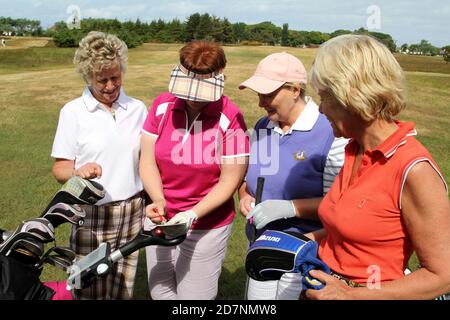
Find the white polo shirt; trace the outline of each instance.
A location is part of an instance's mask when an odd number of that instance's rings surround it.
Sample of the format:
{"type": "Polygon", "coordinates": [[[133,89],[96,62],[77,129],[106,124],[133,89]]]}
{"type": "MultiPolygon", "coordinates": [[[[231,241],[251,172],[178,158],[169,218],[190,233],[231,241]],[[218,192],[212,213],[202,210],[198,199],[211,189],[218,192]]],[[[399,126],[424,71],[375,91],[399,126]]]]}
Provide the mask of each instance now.
{"type": "Polygon", "coordinates": [[[138,170],[140,147],[140,134],[147,115],[147,108],[142,101],[129,97],[122,90],[118,99],[113,105],[114,115],[98,102],[91,93],[87,86],[81,97],[67,103],[61,110],[57,129],[53,145],[51,156],[55,158],[74,160],[76,169],[89,162],[95,162],[102,167],[102,178],[93,180],[102,184],[106,192],[105,198],[98,202],[97,205],[115,201],[124,200],[134,195],[143,189],[138,170]]]}

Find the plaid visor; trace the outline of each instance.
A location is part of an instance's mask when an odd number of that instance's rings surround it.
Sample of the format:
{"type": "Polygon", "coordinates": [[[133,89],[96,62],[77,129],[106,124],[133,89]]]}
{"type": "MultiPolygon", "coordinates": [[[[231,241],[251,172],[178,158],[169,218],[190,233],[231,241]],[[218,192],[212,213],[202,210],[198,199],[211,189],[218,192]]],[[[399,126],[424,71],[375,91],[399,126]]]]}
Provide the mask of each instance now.
{"type": "Polygon", "coordinates": [[[186,100],[202,102],[213,102],[218,100],[222,97],[224,88],[224,75],[219,72],[215,72],[207,74],[199,74],[188,70],[181,65],[179,65],[172,69],[169,86],[169,92],[179,98],[186,100]]]}

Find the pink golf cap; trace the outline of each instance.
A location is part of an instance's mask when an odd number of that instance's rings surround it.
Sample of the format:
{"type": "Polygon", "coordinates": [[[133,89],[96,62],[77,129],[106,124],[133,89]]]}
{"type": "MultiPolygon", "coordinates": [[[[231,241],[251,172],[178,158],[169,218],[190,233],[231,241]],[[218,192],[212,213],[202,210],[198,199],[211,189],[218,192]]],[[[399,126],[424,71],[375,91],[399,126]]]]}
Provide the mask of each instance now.
{"type": "Polygon", "coordinates": [[[239,89],[249,88],[260,94],[268,94],[273,92],[278,89],[287,82],[300,83],[307,84],[307,72],[302,62],[294,56],[285,52],[271,54],[260,61],[253,76],[240,84],[239,89]]]}

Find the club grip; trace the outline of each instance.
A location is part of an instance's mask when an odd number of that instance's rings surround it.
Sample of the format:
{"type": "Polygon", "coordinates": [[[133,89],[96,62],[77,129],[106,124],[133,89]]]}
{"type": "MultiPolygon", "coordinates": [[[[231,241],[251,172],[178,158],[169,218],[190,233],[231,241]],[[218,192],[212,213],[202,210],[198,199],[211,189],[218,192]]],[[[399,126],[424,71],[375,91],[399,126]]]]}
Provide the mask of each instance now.
{"type": "Polygon", "coordinates": [[[263,177],[258,177],[257,180],[257,186],[255,200],[255,205],[259,204],[261,202],[265,178],[263,177]]]}
{"type": "MultiPolygon", "coordinates": [[[[261,202],[265,178],[263,177],[258,177],[257,180],[257,185],[255,199],[255,205],[259,204],[261,202]]],[[[253,220],[251,217],[250,222],[250,226],[251,230],[249,242],[252,244],[255,242],[256,238],[257,230],[253,222],[253,220]]]]}

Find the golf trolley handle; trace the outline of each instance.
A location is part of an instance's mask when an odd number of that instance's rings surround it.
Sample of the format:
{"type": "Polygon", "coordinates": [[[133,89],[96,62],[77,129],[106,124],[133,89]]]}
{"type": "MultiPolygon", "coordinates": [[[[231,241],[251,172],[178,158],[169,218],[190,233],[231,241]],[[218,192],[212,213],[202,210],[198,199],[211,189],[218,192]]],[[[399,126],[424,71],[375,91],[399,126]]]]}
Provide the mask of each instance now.
{"type": "Polygon", "coordinates": [[[187,234],[184,234],[178,237],[170,239],[166,238],[166,237],[162,229],[157,227],[149,231],[141,231],[134,239],[122,246],[118,249],[111,253],[109,260],[113,263],[133,253],[141,248],[153,245],[168,246],[175,246],[179,244],[185,240],[187,234]]]}
{"type": "Polygon", "coordinates": [[[141,248],[153,245],[170,246],[174,246],[180,244],[186,238],[186,234],[183,234],[175,238],[168,239],[161,227],[157,227],[149,231],[141,230],[137,236],[132,240],[111,253],[110,252],[110,244],[106,242],[100,244],[98,248],[74,264],[70,270],[70,275],[68,279],[68,288],[73,289],[78,287],[83,288],[91,284],[93,279],[104,276],[109,273],[113,264],[141,248]]]}

